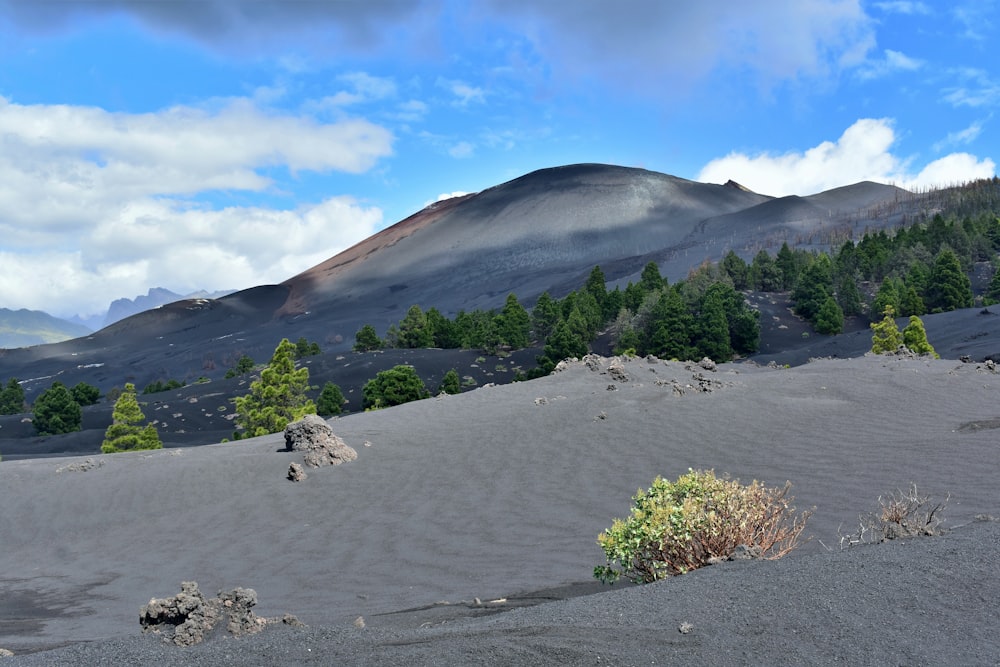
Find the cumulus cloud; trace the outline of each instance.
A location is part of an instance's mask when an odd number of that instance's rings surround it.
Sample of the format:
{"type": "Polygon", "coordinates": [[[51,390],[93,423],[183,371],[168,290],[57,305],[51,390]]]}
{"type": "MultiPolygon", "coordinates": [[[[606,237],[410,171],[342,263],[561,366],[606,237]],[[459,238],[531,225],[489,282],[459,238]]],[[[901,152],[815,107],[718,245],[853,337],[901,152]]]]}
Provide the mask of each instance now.
{"type": "Polygon", "coordinates": [[[167,2],[140,0],[102,0],[98,2],[66,2],[62,0],[0,0],[0,18],[14,24],[22,31],[41,33],[72,29],[90,19],[99,19],[117,15],[128,15],[154,33],[186,36],[214,50],[241,53],[266,49],[278,50],[307,41],[314,50],[348,50],[356,52],[369,51],[401,38],[397,27],[405,26],[415,38],[433,0],[366,0],[362,2],[319,2],[307,0],[171,0],[167,2]]]}
{"type": "Polygon", "coordinates": [[[690,84],[720,67],[748,73],[767,84],[782,80],[822,75],[861,64],[875,44],[874,29],[859,0],[766,0],[750,3],[733,3],[726,0],[705,0],[695,3],[674,3],[657,0],[621,0],[613,4],[602,0],[578,0],[574,2],[539,2],[535,0],[491,0],[493,17],[511,24],[530,39],[539,53],[559,71],[583,80],[595,76],[638,90],[657,90],[669,84],[690,84]]]}
{"type": "Polygon", "coordinates": [[[272,192],[271,170],[361,173],[392,151],[392,133],[368,120],[350,118],[325,124],[303,116],[264,114],[246,100],[232,100],[213,112],[181,106],[145,114],[111,113],[99,108],[62,105],[19,105],[0,97],[0,131],[5,147],[0,153],[0,234],[5,271],[0,284],[0,302],[9,307],[44,308],[57,314],[92,313],[104,308],[111,298],[143,292],[152,284],[178,290],[238,287],[284,279],[373,233],[381,221],[381,211],[338,196],[287,210],[262,207],[215,208],[203,200],[208,193],[272,192]]]}
{"type": "Polygon", "coordinates": [[[897,137],[890,119],[860,119],[845,131],[837,141],[826,141],[803,152],[793,152],[777,155],[766,153],[751,155],[736,152],[709,162],[696,177],[699,181],[721,183],[731,179],[757,192],[777,196],[810,194],[866,180],[895,184],[905,188],[918,188],[950,185],[975,179],[993,177],[997,165],[989,158],[980,159],[967,153],[955,153],[930,162],[915,174],[912,170],[912,161],[898,157],[891,151],[897,137]]]}
{"type": "Polygon", "coordinates": [[[886,49],[883,58],[874,60],[868,62],[857,71],[860,79],[867,80],[881,78],[898,72],[919,70],[924,64],[922,60],[909,57],[902,53],[894,50],[886,49]]]}

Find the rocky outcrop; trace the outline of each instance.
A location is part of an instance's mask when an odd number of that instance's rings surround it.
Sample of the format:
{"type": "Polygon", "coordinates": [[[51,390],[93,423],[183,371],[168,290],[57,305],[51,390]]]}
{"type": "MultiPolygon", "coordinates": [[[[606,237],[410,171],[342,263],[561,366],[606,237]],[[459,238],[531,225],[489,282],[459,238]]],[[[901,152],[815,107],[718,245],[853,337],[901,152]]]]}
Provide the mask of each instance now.
{"type": "MultiPolygon", "coordinates": [[[[309,415],[288,425],[285,431],[286,451],[304,451],[304,462],[306,466],[314,468],[329,465],[337,465],[357,459],[356,451],[335,435],[327,422],[317,415],[309,415]]],[[[288,476],[291,480],[291,469],[288,476]]]]}
{"type": "Polygon", "coordinates": [[[216,597],[209,599],[200,591],[196,582],[181,582],[181,592],[174,596],[160,599],[154,598],[140,609],[140,624],[144,633],[154,633],[162,635],[165,642],[180,646],[190,646],[203,642],[221,622],[225,622],[226,632],[237,637],[258,632],[271,622],[300,627],[304,625],[293,615],[287,614],[279,618],[261,618],[252,611],[257,602],[257,592],[252,588],[236,588],[228,592],[220,591],[216,597]]]}
{"type": "Polygon", "coordinates": [[[188,646],[201,643],[222,619],[226,619],[226,628],[234,637],[256,632],[266,626],[267,620],[256,616],[251,609],[257,602],[257,593],[252,589],[238,588],[226,593],[220,592],[216,598],[208,599],[201,593],[196,582],[181,582],[181,592],[174,596],[160,599],[154,598],[140,609],[140,622],[143,632],[162,634],[165,642],[181,646],[188,646]]]}

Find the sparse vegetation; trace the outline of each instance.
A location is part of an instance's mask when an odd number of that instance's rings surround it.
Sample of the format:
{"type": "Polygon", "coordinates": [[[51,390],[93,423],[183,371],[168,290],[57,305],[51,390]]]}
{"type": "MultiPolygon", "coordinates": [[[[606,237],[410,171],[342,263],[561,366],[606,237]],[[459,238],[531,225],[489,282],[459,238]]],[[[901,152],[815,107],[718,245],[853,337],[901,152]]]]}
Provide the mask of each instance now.
{"type": "Polygon", "coordinates": [[[112,417],[112,424],[107,428],[101,448],[102,453],[116,453],[135,450],[149,450],[163,448],[156,427],[150,423],[142,424],[146,419],[137,400],[135,387],[132,383],[127,383],[115,404],[112,417]]]}
{"type": "Polygon", "coordinates": [[[237,413],[236,423],[244,430],[234,432],[234,439],[254,437],[283,431],[289,422],[316,412],[316,406],[306,395],[309,385],[309,368],[296,368],[295,361],[296,346],[286,339],[282,339],[276,348],[268,365],[261,372],[260,378],[251,383],[249,394],[234,399],[237,413]]]}
{"type": "Polygon", "coordinates": [[[255,366],[253,359],[244,353],[238,360],[235,366],[227,370],[224,378],[229,379],[247,374],[253,370],[255,366]]]}
{"type": "Polygon", "coordinates": [[[173,379],[171,379],[166,382],[160,380],[146,385],[141,394],[150,394],[163,392],[184,387],[186,383],[173,379]]]}
{"type": "Polygon", "coordinates": [[[299,359],[310,356],[315,356],[321,354],[321,348],[317,342],[310,342],[304,337],[300,337],[295,344],[296,350],[296,359],[299,359]]]}
{"type": "Polygon", "coordinates": [[[919,492],[916,484],[912,483],[906,491],[898,490],[893,493],[879,497],[877,501],[878,507],[875,511],[860,515],[857,530],[853,533],[841,536],[841,548],[863,544],[879,543],[897,538],[939,535],[942,531],[943,513],[947,506],[948,498],[938,503],[931,502],[931,496],[919,492]]]}
{"type": "Polygon", "coordinates": [[[636,583],[648,583],[707,565],[714,559],[724,559],[732,555],[738,546],[747,547],[762,558],[777,559],[797,547],[810,512],[794,515],[789,483],[780,488],[769,488],[757,481],[745,486],[734,480],[716,477],[713,471],[690,471],[672,483],[658,476],[648,491],[639,490],[634,497],[630,517],[624,520],[615,519],[612,526],[597,537],[608,563],[595,568],[594,576],[606,583],[613,583],[623,576],[636,583]]]}

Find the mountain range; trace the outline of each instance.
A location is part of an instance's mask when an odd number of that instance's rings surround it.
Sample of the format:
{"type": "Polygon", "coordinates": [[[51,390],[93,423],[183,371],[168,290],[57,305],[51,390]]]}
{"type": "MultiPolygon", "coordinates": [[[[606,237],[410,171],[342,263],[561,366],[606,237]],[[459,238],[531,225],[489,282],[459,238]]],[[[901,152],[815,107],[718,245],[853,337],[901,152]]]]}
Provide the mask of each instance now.
{"type": "MultiPolygon", "coordinates": [[[[582,285],[595,264],[601,266],[610,287],[637,280],[644,265],[653,261],[673,283],[702,262],[720,260],[730,249],[747,260],[763,249],[774,253],[784,241],[794,248],[825,250],[872,230],[890,229],[933,212],[937,204],[928,193],[912,193],[890,185],[864,182],[804,197],[772,197],[750,191],[736,183],[705,184],[640,169],[594,164],[581,164],[540,170],[480,192],[435,203],[280,284],[256,286],[218,298],[193,298],[173,302],[125,318],[89,335],[63,342],[0,352],[0,378],[19,377],[30,401],[56,378],[69,386],[83,380],[104,391],[131,381],[139,387],[158,380],[212,381],[211,391],[223,412],[229,397],[247,390],[222,376],[244,353],[260,363],[267,360],[280,338],[319,341],[324,354],[311,360],[313,383],[329,380],[347,387],[373,376],[380,364],[401,363],[401,351],[388,351],[362,365],[348,355],[359,327],[371,323],[381,335],[414,304],[436,308],[449,318],[463,310],[500,308],[510,292],[529,308],[543,291],[559,298],[582,285]]],[[[795,318],[781,298],[757,296],[754,305],[763,314],[760,362],[799,363],[810,357],[859,355],[871,346],[866,320],[837,337],[811,336],[808,325],[795,318]]],[[[927,330],[942,354],[1000,357],[996,319],[972,311],[947,317],[927,317],[927,330]]],[[[482,382],[509,382],[509,375],[478,378],[482,382]]],[[[360,408],[358,396],[347,394],[354,410],[360,408]]],[[[163,293],[152,289],[146,300],[163,293]]],[[[522,361],[530,367],[534,352],[522,361]]]]}

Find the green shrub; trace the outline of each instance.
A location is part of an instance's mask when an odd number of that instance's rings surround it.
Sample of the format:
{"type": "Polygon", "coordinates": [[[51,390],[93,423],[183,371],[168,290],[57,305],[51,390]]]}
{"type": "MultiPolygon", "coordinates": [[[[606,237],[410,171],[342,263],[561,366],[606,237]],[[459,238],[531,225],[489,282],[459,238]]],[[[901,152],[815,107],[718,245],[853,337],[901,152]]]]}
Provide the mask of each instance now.
{"type": "Polygon", "coordinates": [[[756,481],[744,486],[737,480],[717,478],[713,471],[690,471],[672,483],[658,476],[647,491],[639,490],[633,498],[634,505],[628,519],[615,519],[612,526],[598,536],[598,543],[605,552],[607,564],[595,567],[594,577],[611,584],[623,576],[636,583],[647,583],[704,566],[714,558],[728,558],[740,544],[752,548],[765,558],[774,559],[781,557],[796,547],[810,512],[805,512],[794,518],[789,482],[783,488],[768,488],[756,481]]]}
{"type": "Polygon", "coordinates": [[[376,409],[389,407],[429,397],[429,392],[413,367],[405,365],[397,365],[391,369],[378,372],[376,376],[365,384],[362,391],[363,399],[363,406],[366,410],[372,408],[376,409]]]}

